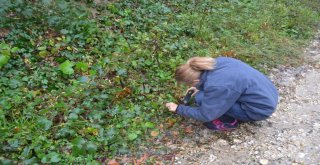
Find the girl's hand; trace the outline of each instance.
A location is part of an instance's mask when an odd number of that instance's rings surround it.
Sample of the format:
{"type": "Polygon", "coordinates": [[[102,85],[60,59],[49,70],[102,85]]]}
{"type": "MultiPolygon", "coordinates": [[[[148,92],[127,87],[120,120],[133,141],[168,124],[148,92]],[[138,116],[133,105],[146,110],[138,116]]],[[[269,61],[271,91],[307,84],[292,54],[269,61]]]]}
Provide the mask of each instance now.
{"type": "Polygon", "coordinates": [[[166,103],[166,107],[170,110],[168,111],[175,112],[176,112],[176,110],[178,106],[178,105],[172,102],[168,103],[166,103]]]}
{"type": "Polygon", "coordinates": [[[194,92],[191,96],[193,97],[199,90],[195,87],[190,87],[192,88],[187,89],[186,94],[191,90],[195,91],[194,92]]]}

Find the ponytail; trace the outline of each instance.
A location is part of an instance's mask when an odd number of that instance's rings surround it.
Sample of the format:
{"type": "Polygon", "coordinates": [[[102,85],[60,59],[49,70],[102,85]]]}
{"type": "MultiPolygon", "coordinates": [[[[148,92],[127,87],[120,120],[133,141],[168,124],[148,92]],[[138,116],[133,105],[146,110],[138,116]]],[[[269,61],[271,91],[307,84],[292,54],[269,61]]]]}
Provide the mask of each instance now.
{"type": "Polygon", "coordinates": [[[200,71],[207,70],[212,70],[214,67],[215,60],[213,58],[207,57],[194,57],[190,58],[187,62],[187,63],[192,69],[200,71]]]}
{"type": "Polygon", "coordinates": [[[201,72],[205,70],[210,70],[214,69],[215,61],[215,59],[214,58],[206,57],[193,57],[189,59],[186,64],[183,64],[177,68],[175,74],[175,78],[178,82],[191,83],[195,80],[199,79],[200,77],[201,72]]]}

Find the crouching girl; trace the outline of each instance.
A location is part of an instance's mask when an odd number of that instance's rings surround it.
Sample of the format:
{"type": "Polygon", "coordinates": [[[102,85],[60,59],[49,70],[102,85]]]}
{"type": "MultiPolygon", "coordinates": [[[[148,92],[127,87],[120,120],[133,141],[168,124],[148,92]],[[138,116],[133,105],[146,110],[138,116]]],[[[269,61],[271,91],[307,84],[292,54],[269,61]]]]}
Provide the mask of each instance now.
{"type": "Polygon", "coordinates": [[[236,59],[225,57],[212,58],[208,57],[193,57],[188,60],[187,63],[178,67],[175,73],[176,80],[180,83],[184,83],[192,87],[187,90],[194,90],[194,95],[197,107],[176,104],[171,102],[165,104],[169,111],[174,112],[182,116],[189,117],[203,122],[206,127],[213,130],[227,130],[236,128],[239,121],[257,121],[266,119],[272,115],[276,108],[278,101],[278,93],[276,88],[270,80],[262,73],[248,65],[236,59]]]}

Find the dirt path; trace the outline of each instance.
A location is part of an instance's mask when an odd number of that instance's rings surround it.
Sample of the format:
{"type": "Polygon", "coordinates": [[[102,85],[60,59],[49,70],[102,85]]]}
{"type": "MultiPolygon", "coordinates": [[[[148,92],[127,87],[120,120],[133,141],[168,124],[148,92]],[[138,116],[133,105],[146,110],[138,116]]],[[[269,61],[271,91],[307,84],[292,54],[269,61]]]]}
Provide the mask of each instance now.
{"type": "Polygon", "coordinates": [[[281,67],[273,70],[270,76],[277,86],[281,94],[279,107],[274,115],[269,120],[252,123],[242,124],[238,130],[227,133],[217,133],[207,130],[202,127],[195,131],[194,135],[185,138],[182,146],[176,146],[181,152],[175,157],[175,164],[181,164],[185,165],[190,164],[258,164],[320,164],[320,65],[320,38],[316,38],[305,51],[307,63],[297,68],[281,67]]]}

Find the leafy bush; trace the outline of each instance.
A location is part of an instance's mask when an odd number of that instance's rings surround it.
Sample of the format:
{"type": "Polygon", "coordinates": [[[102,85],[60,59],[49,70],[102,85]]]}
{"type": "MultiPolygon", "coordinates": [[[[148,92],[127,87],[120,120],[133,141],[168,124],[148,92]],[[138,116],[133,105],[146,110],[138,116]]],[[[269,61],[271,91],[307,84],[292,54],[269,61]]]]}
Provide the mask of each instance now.
{"type": "Polygon", "coordinates": [[[37,0],[33,1],[9,0],[0,0],[0,127],[0,150],[2,163],[74,163],[99,161],[107,157],[124,154],[128,154],[136,148],[161,135],[160,123],[165,123],[168,118],[175,118],[162,107],[166,101],[177,101],[183,90],[173,81],[173,70],[186,59],[194,55],[215,57],[220,55],[238,58],[263,71],[267,68],[283,63],[294,64],[299,62],[299,46],[313,36],[315,27],[319,24],[318,9],[310,5],[311,1],[239,0],[203,1],[199,2],[178,0],[172,1],[112,1],[105,3],[66,1],[37,0]]]}

